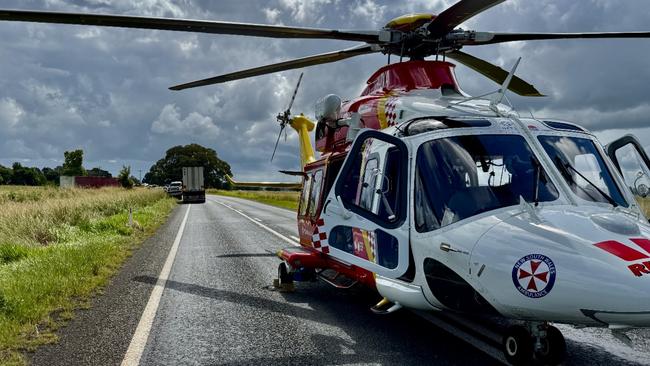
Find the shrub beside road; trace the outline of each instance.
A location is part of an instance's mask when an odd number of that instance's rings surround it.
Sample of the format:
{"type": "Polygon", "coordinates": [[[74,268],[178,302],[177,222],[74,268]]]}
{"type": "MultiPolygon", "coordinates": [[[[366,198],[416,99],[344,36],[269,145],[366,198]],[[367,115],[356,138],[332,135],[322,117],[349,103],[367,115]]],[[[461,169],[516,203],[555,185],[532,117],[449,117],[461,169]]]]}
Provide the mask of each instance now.
{"type": "Polygon", "coordinates": [[[0,191],[0,307],[0,364],[21,365],[26,362],[20,352],[33,349],[38,345],[56,341],[55,329],[73,316],[72,309],[87,306],[90,298],[117,270],[133,249],[162,224],[175,204],[175,200],[169,199],[162,190],[107,188],[95,190],[61,190],[56,188],[2,187],[0,191]],[[128,226],[128,209],[133,208],[134,226],[128,226]]]}

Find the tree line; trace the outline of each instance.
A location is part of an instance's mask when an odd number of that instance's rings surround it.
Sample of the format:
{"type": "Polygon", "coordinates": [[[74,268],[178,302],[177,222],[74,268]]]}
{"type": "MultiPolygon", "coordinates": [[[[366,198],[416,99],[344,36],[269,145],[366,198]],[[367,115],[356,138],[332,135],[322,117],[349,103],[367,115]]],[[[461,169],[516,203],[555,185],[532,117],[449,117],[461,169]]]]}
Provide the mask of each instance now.
{"type": "Polygon", "coordinates": [[[68,151],[64,152],[64,163],[53,168],[45,167],[41,169],[37,167],[27,167],[18,162],[13,163],[12,167],[7,167],[0,165],[0,184],[5,185],[27,185],[31,186],[50,185],[59,185],[61,176],[79,176],[112,177],[111,173],[98,167],[87,170],[83,167],[83,150],[79,150],[68,151]]]}
{"type": "MultiPolygon", "coordinates": [[[[232,174],[230,165],[219,158],[215,150],[196,144],[174,146],[167,150],[164,157],[156,162],[144,176],[143,182],[148,184],[165,185],[173,181],[182,181],[182,167],[199,166],[204,167],[205,188],[212,188],[229,189],[230,185],[224,176],[232,174]]],[[[17,161],[10,167],[0,166],[0,184],[9,185],[60,185],[60,176],[79,176],[112,177],[111,173],[98,167],[87,170],[83,167],[83,150],[79,149],[64,152],[64,161],[62,165],[53,168],[47,167],[41,168],[24,166],[17,161]]],[[[130,166],[124,166],[117,177],[121,185],[128,188],[140,184],[139,180],[131,174],[130,166]]]]}

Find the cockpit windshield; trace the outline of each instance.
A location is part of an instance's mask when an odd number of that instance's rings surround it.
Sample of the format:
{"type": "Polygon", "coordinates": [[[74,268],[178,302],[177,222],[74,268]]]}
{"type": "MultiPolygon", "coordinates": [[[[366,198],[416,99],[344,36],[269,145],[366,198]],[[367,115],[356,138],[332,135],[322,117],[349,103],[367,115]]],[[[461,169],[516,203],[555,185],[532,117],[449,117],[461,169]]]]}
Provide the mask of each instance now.
{"type": "Polygon", "coordinates": [[[587,138],[563,136],[538,136],[539,140],[547,153],[562,175],[574,193],[579,197],[588,201],[607,203],[627,207],[628,205],[593,141],[587,138]]]}
{"type": "Polygon", "coordinates": [[[553,201],[560,197],[557,190],[537,160],[523,137],[515,135],[472,135],[450,137],[427,142],[421,145],[417,154],[415,201],[415,211],[416,229],[420,232],[431,231],[477,214],[495,209],[519,204],[521,197],[528,202],[534,203],[553,201]]]}

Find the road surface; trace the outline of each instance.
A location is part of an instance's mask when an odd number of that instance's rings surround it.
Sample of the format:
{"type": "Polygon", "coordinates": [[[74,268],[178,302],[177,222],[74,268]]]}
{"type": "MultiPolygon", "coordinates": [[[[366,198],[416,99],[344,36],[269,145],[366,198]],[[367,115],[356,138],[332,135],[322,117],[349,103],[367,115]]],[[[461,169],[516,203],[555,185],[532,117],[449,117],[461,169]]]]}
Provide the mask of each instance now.
{"type": "MultiPolygon", "coordinates": [[[[33,365],[117,365],[121,364],[164,365],[483,365],[499,364],[494,359],[469,344],[430,324],[407,310],[387,316],[375,316],[368,310],[378,299],[376,295],[360,288],[337,290],[322,282],[299,283],[295,293],[285,294],[268,289],[280,263],[273,253],[296,242],[297,231],[294,213],[254,202],[219,196],[208,196],[206,204],[178,205],[166,224],[135,253],[88,310],[80,310],[68,326],[59,330],[60,341],[56,344],[42,347],[28,356],[33,365]],[[166,261],[168,274],[159,279],[162,270],[164,274],[166,261]]],[[[645,332],[633,333],[633,348],[625,346],[605,331],[578,330],[563,328],[568,337],[569,357],[567,364],[589,365],[624,364],[649,364],[650,347],[645,332]]]]}

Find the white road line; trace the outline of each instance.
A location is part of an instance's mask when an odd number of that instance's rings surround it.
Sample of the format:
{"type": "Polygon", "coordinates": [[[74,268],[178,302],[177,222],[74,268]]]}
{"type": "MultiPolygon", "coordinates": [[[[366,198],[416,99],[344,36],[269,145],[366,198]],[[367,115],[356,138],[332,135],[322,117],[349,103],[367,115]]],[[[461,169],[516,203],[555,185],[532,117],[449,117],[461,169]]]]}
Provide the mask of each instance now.
{"type": "MultiPolygon", "coordinates": [[[[251,217],[238,210],[231,208],[230,209],[238,213],[249,220],[250,221],[261,227],[286,242],[294,246],[300,246],[299,242],[297,242],[285,236],[265,225],[261,223],[256,221],[251,217]]],[[[213,201],[225,207],[229,207],[228,206],[219,201],[213,201]]]]}
{"type": "Polygon", "coordinates": [[[259,222],[262,222],[262,220],[258,218],[256,218],[254,217],[253,219],[259,222]]]}
{"type": "Polygon", "coordinates": [[[300,242],[300,238],[299,238],[295,236],[290,236],[290,238],[298,242],[300,242]]]}
{"type": "Polygon", "coordinates": [[[147,342],[158,307],[176,255],[186,224],[191,205],[187,205],[187,209],[169,253],[150,296],[147,304],[142,314],[135,332],[123,360],[121,366],[138,366],[147,342]]]}

